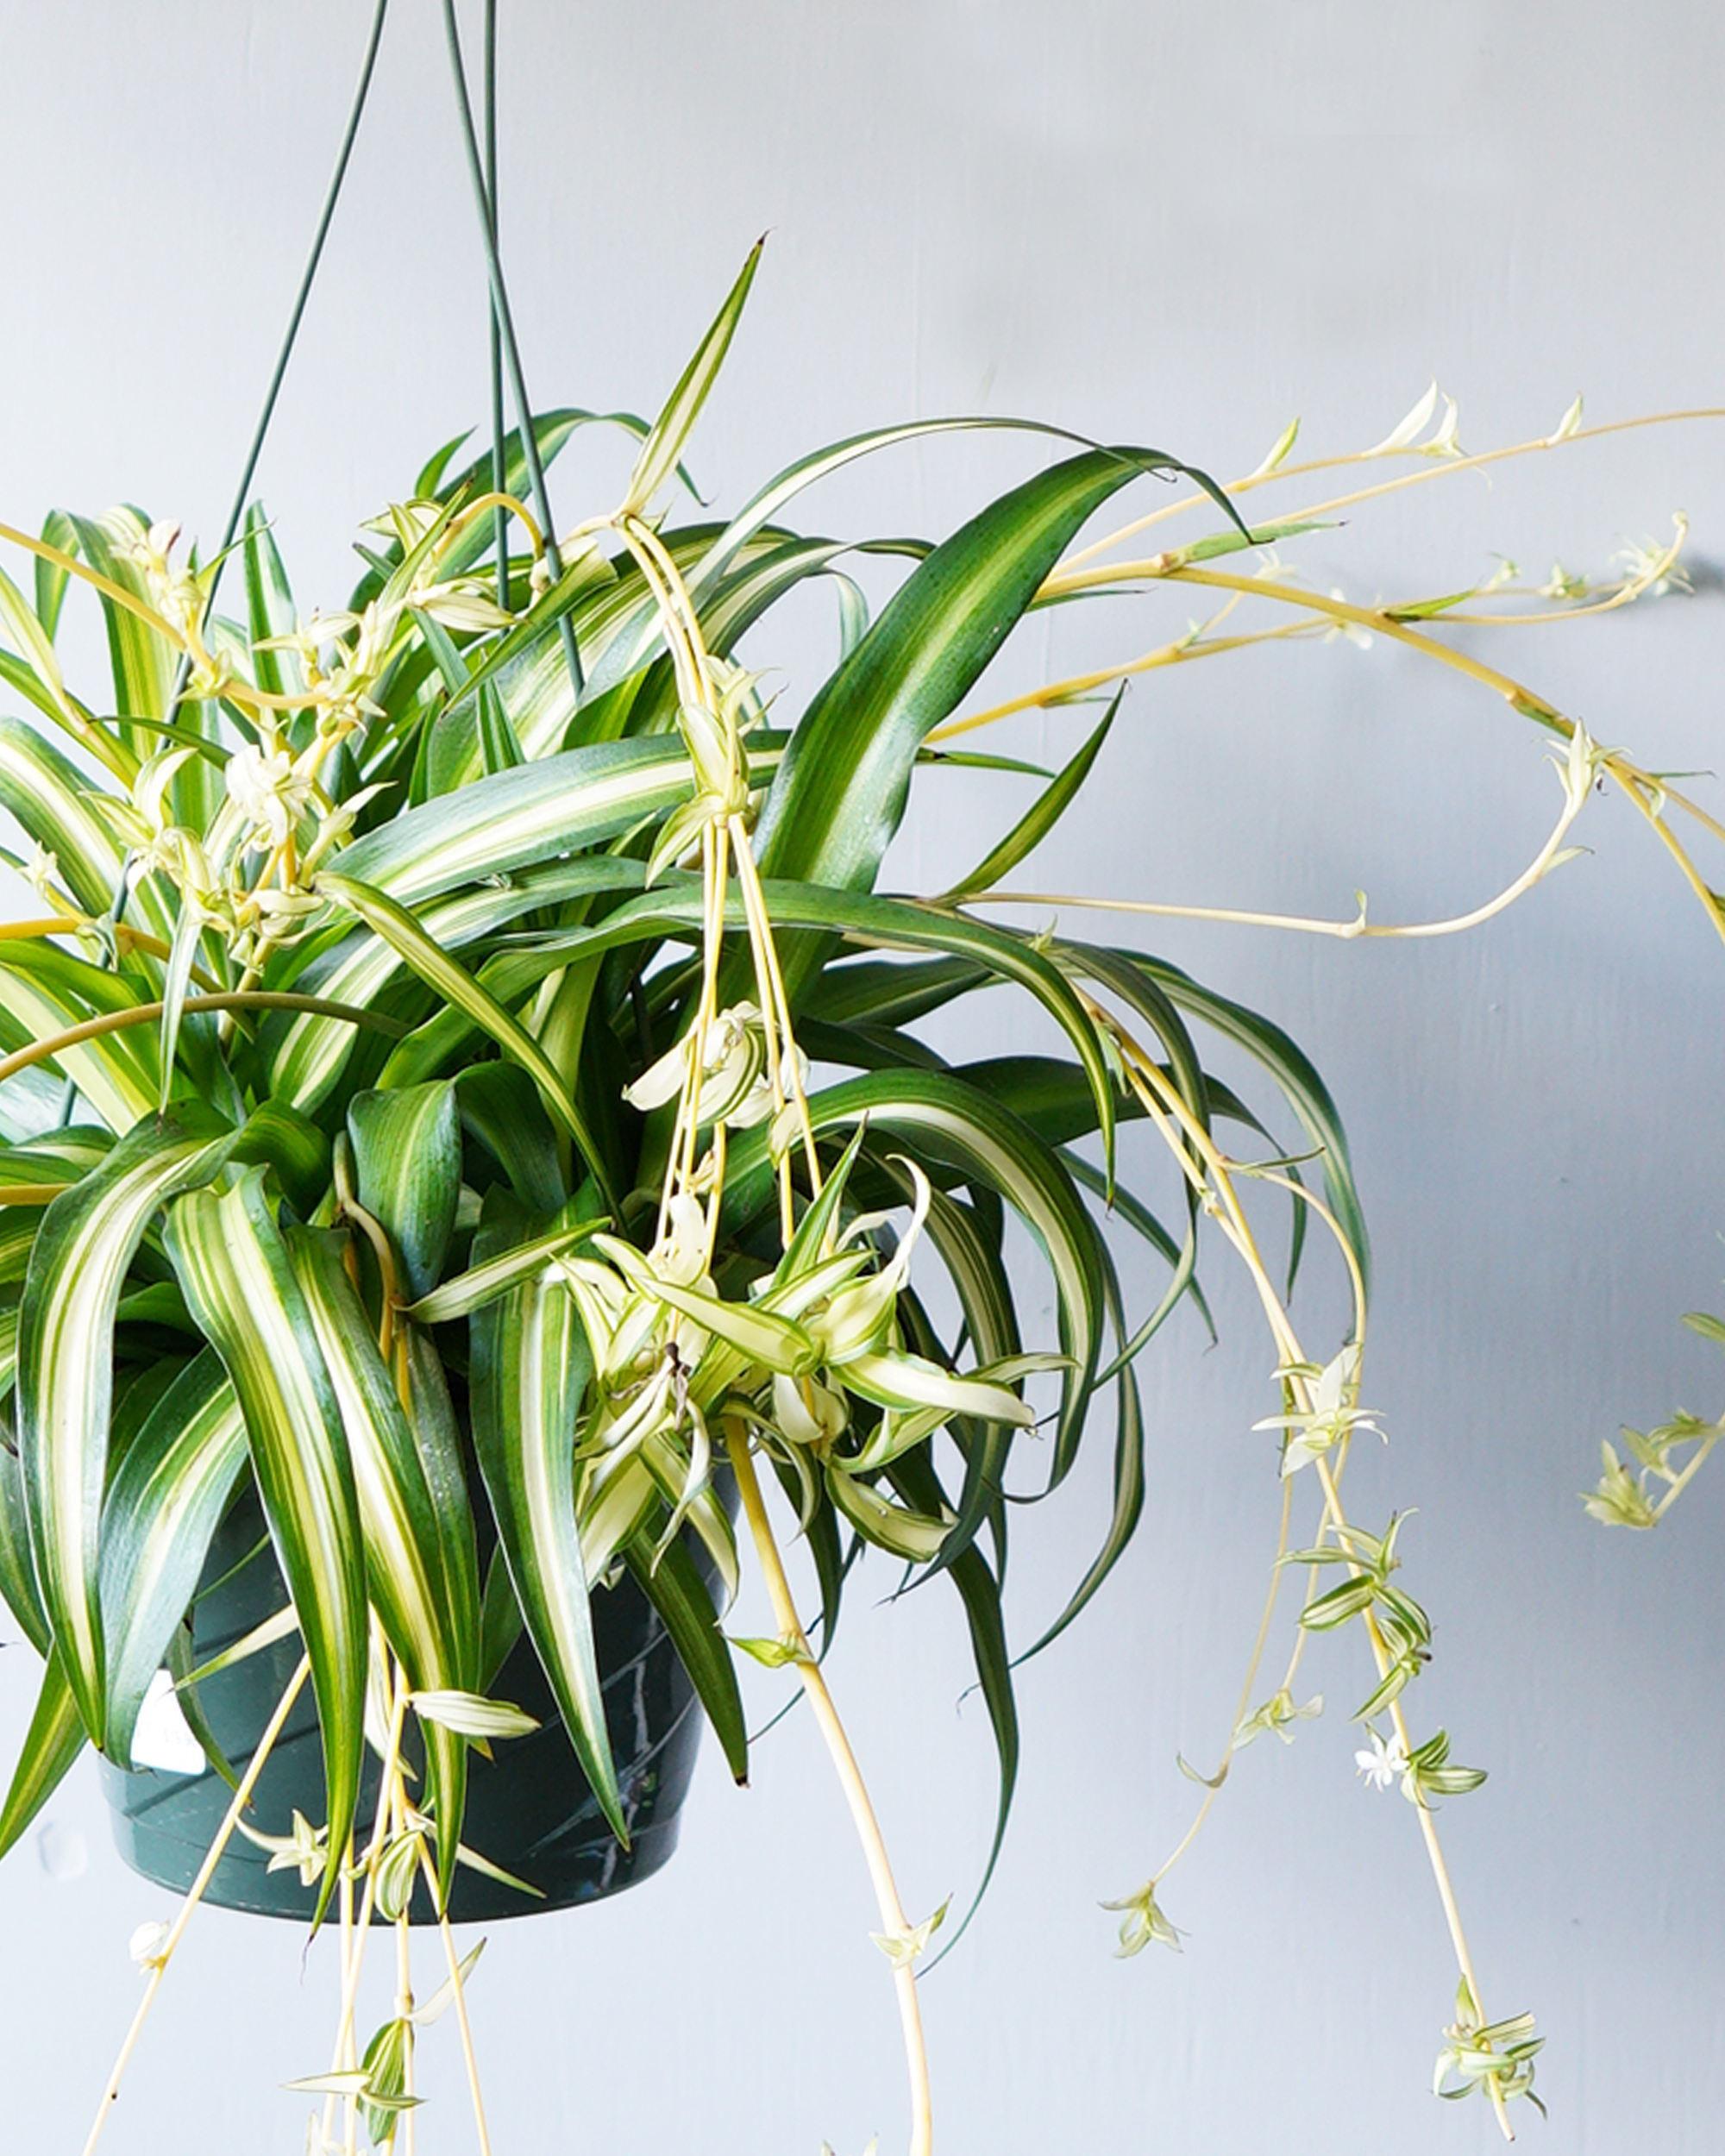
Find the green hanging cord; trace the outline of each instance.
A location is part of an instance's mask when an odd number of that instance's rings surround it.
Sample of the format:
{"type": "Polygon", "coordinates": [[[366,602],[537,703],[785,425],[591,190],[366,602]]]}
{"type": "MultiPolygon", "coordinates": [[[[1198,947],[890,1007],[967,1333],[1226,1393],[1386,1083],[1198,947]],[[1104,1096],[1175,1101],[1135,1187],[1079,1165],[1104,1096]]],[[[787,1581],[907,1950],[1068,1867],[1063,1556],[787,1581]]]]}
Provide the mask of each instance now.
{"type": "MultiPolygon", "coordinates": [[[[496,0],[485,0],[483,98],[486,180],[492,246],[498,243],[499,217],[496,37],[497,23],[496,0]]],[[[489,309],[489,363],[492,437],[492,491],[500,493],[506,489],[505,425],[500,334],[495,303],[489,309]]],[[[498,605],[509,611],[508,513],[499,505],[492,511],[498,605]]]]}
{"type": "MultiPolygon", "coordinates": [[[[377,0],[354,94],[309,254],[214,561],[207,602],[210,605],[238,528],[319,264],[368,96],[389,0],[377,0]]],[[[166,712],[171,713],[182,699],[191,674],[191,655],[181,654],[167,699],[166,712]]],[[[59,1116],[61,1128],[69,1123],[75,1108],[77,1087],[68,1080],[59,1116]]],[[[118,927],[129,891],[123,872],[109,918],[118,927]]]]}
{"type": "MultiPolygon", "coordinates": [[[[486,260],[493,306],[536,511],[543,530],[546,562],[554,582],[562,573],[550,505],[527,394],[495,234],[492,211],[469,98],[454,0],[443,0],[443,15],[454,86],[486,260]]],[[[574,629],[566,611],[558,621],[572,687],[579,697],[585,682],[574,629]]]]}
{"type": "MultiPolygon", "coordinates": [[[[389,0],[378,0],[354,98],[311,246],[216,555],[210,592],[210,601],[238,528],[334,215],[368,95],[389,0]]],[[[167,707],[171,711],[183,695],[191,667],[189,655],[181,657],[167,707]]]]}

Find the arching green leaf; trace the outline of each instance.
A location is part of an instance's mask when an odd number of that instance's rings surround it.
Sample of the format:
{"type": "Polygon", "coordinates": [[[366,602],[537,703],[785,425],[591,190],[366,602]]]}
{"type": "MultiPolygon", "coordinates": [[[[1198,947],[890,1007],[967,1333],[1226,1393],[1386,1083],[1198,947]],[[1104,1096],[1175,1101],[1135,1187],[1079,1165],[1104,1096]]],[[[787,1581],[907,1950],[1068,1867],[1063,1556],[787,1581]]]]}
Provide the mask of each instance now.
{"type": "Polygon", "coordinates": [[[18,1389],[20,1451],[36,1574],[66,1679],[93,1741],[103,1742],[106,1728],[104,1646],[98,1586],[99,1526],[108,1450],[114,1324],[122,1282],[148,1225],[169,1198],[216,1175],[239,1134],[210,1112],[190,1104],[175,1119],[147,1117],[97,1166],[47,1208],[32,1255],[20,1316],[18,1389]]]}
{"type": "MultiPolygon", "coordinates": [[[[573,1300],[562,1288],[534,1276],[475,1313],[470,1321],[472,1405],[475,1448],[520,1608],[582,1769],[619,1841],[628,1838],[607,1732],[593,1645],[588,1584],[574,1509],[574,1459],[577,1420],[592,1371],[591,1354],[573,1300]]],[[[474,1260],[483,1264],[542,1229],[505,1192],[492,1191],[474,1245],[474,1260]]],[[[553,1225],[573,1225],[565,1213],[553,1225]]]]}
{"type": "Polygon", "coordinates": [[[184,1369],[158,1401],[125,1452],[107,1494],[101,1519],[100,1589],[107,1668],[107,1717],[104,1751],[121,1766],[129,1765],[133,1732],[146,1691],[166,1653],[170,1639],[194,1595],[210,1540],[248,1458],[243,1416],[220,1359],[207,1349],[184,1369]]]}
{"type": "MultiPolygon", "coordinates": [[[[179,1199],[169,1212],[164,1239],[189,1306],[224,1363],[244,1415],[254,1473],[279,1564],[300,1619],[323,1739],[329,1846],[345,1850],[354,1820],[363,1746],[363,1707],[367,1658],[366,1573],[357,1498],[341,1408],[287,1246],[262,1193],[262,1169],[252,1168],[225,1196],[198,1191],[179,1199]]],[[[340,1867],[331,1863],[325,1872],[316,1913],[322,1919],[340,1867]]]]}

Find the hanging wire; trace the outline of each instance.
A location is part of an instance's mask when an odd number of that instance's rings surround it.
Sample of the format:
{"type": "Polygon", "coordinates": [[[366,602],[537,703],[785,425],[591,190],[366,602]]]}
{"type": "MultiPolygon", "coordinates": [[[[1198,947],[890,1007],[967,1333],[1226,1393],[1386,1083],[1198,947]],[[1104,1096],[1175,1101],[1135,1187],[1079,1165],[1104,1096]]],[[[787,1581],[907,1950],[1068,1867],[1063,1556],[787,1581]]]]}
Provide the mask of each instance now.
{"type": "MultiPolygon", "coordinates": [[[[543,531],[547,565],[554,582],[562,573],[544,473],[533,424],[496,236],[494,214],[469,97],[455,0],[443,0],[443,16],[454,85],[486,260],[492,295],[493,318],[499,331],[535,503],[543,531]]],[[[579,697],[585,682],[573,626],[566,611],[558,623],[572,687],[579,697]]]]}
{"type": "MultiPolygon", "coordinates": [[[[377,0],[354,96],[310,248],[217,551],[210,592],[211,599],[242,517],[317,269],[345,177],[368,95],[389,1],[377,0]]],[[[184,690],[191,661],[183,655],[170,703],[177,703],[184,690]]]]}
{"type": "MultiPolygon", "coordinates": [[[[489,227],[494,248],[499,236],[499,202],[497,100],[497,0],[486,0],[484,23],[483,111],[486,180],[489,210],[489,227]]],[[[495,303],[489,310],[489,364],[492,445],[492,492],[504,492],[506,479],[505,427],[500,332],[495,303]]],[[[509,610],[508,512],[499,505],[492,512],[498,603],[505,611],[509,610]]]]}
{"type": "MultiPolygon", "coordinates": [[[[207,602],[210,604],[239,525],[329,229],[367,98],[389,0],[377,0],[355,91],[310,251],[212,567],[207,602]]],[[[166,711],[171,713],[183,696],[192,668],[190,654],[181,654],[167,701],[166,711]]],[[[117,930],[129,893],[127,873],[123,868],[107,919],[117,930]]],[[[58,1116],[60,1128],[69,1125],[75,1108],[77,1087],[67,1081],[58,1116]]]]}

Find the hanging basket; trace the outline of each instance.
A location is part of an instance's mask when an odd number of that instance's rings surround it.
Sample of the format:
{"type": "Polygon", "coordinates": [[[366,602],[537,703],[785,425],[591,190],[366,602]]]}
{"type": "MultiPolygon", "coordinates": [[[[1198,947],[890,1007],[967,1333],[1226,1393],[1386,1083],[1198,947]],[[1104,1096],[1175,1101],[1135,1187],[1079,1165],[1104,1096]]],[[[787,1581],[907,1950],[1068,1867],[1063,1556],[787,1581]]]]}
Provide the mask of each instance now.
{"type": "MultiPolygon", "coordinates": [[[[656,1872],[672,1853],[699,1737],[700,1711],[664,1625],[628,1576],[593,1597],[593,1626],[609,1733],[630,1839],[626,1850],[613,1835],[576,1759],[530,1641],[518,1639],[492,1690],[539,1719],[531,1735],[495,1744],[493,1759],[471,1754],[463,1846],[538,1890],[530,1896],[465,1865],[457,1870],[448,1914],[456,1922],[490,1921],[583,1903],[618,1891],[656,1872]]],[[[230,1789],[215,1771],[124,1771],[104,1761],[101,1772],[120,1853],[132,1870],[178,1892],[189,1890],[232,1800],[230,1789]]],[[[264,1531],[254,1499],[237,1505],[216,1535],[203,1577],[212,1584],[194,1605],[194,1656],[199,1664],[220,1653],[284,1606],[287,1598],[269,1550],[256,1550],[264,1531]]],[[[216,1742],[237,1773],[242,1773],[300,1658],[298,1638],[292,1636],[201,1682],[198,1697],[216,1742]]],[[[322,1744],[309,1689],[301,1694],[260,1774],[245,1823],[272,1837],[288,1834],[295,1809],[316,1823],[323,1818],[325,1801],[322,1744]]],[[[270,1870],[271,1852],[235,1833],[216,1867],[204,1898],[221,1907],[308,1921],[318,1892],[292,1866],[270,1870]]],[[[355,1835],[363,1846],[374,1815],[379,1764],[368,1751],[355,1835]]],[[[411,1906],[414,1922],[433,1920],[423,1883],[411,1906]]]]}

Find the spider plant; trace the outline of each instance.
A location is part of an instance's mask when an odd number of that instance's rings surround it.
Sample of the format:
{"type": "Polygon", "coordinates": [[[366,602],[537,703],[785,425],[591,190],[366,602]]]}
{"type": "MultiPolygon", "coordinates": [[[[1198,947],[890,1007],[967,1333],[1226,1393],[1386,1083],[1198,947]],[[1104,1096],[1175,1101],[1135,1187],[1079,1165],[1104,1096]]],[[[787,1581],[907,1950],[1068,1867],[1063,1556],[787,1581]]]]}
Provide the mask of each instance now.
{"type": "MultiPolygon", "coordinates": [[[[1039,1421],[1035,1485],[1063,1482],[1101,1393],[1113,1401],[1113,1520],[1051,1637],[1095,1593],[1138,1520],[1144,1483],[1133,1358],[1192,1282],[1197,1203],[1167,1226],[1113,1183],[1113,1131],[1122,1115],[1173,1112],[1196,1135],[1258,1117],[1203,1067],[1204,1028],[1248,1050],[1320,1163],[1331,1210],[1364,1256],[1345,1142],[1322,1083],[1278,1030],[1151,957],[994,927],[958,903],[883,894],[877,877],[933,730],[950,718],[1089,516],[1134,480],[1185,468],[1161,451],[1074,446],[935,546],[906,548],[907,573],[876,618],[840,565],[846,548],[788,521],[812,483],[914,428],[844,442],[784,471],[730,523],[677,521],[662,502],[747,295],[753,255],[641,450],[623,503],[555,543],[521,497],[588,415],[555,411],[507,440],[501,473],[444,448],[364,536],[362,578],[340,614],[301,614],[260,509],[236,539],[244,618],[212,605],[218,567],[129,509],[5,535],[34,559],[34,591],[0,580],[8,683],[32,715],[0,719],[0,799],[24,831],[34,914],[0,931],[3,1376],[16,1436],[0,1455],[0,1589],[45,1664],[40,1702],[0,1824],[12,1844],[86,1743],[125,1765],[144,1696],[173,1646],[219,1520],[245,1489],[260,1503],[322,1727],[328,1809],[312,1840],[317,1916],[357,1878],[404,1921],[416,1869],[441,1910],[461,1850],[468,1745],[521,1727],[486,1692],[524,1626],[553,1689],[579,1770],[626,1835],[599,1697],[589,1602],[625,1567],[657,1608],[737,1776],[746,1738],[721,1611],[739,1564],[724,1461],[780,1614],[780,1638],[752,1646],[825,1690],[779,1561],[757,1462],[815,1560],[823,1649],[863,1551],[945,1576],[963,1601],[999,1751],[1004,1827],[1018,1745],[999,1583],[1019,1447],[1039,1421]],[[844,648],[793,732],[778,730],[736,647],[771,607],[815,577],[841,592],[844,648]],[[913,1036],[915,1021],[1000,987],[1052,1018],[1069,1052],[950,1068],[913,1036]],[[112,661],[111,715],[67,686],[54,640],[72,589],[100,603],[112,661]],[[1157,1307],[1130,1320],[1101,1217],[1112,1204],[1168,1269],[1157,1307]],[[1004,1246],[1008,1217],[1023,1223],[1054,1292],[1055,1337],[1037,1341],[1004,1246]],[[364,1848],[354,1840],[369,1693],[386,1790],[364,1848]],[[961,1331],[944,1338],[911,1274],[928,1258],[945,1274],[961,1331]],[[420,1726],[425,1779],[410,1804],[398,1771],[405,1727],[420,1726]],[[1098,993],[1129,1013],[1151,1050],[1099,1017],[1098,993]]],[[[984,890],[1027,854],[1074,797],[1107,739],[1113,708],[966,882],[984,890]]],[[[911,1935],[887,1881],[886,1929],[911,1935]]]]}
{"type": "MultiPolygon", "coordinates": [[[[1033,1653],[1081,1614],[1132,1539],[1145,1500],[1137,1358],[1196,1282],[1207,1222],[1246,1266],[1276,1348],[1284,1502],[1278,1563],[1309,1568],[1299,1639],[1357,1621],[1374,1659],[1363,1771],[1409,1796],[1438,1876],[1462,1978],[1441,2069],[1503,2109],[1533,2083],[1531,2020],[1486,2021],[1430,1808],[1481,1779],[1403,1718],[1431,1628],[1397,1583],[1396,1537],[1350,1522],[1339,1488],[1359,1406],[1368,1251],[1344,1134],[1320,1077],[1276,1025],[1144,951],[995,924],[1002,884],[1070,809],[1106,748],[1120,693],[1057,771],[969,755],[950,742],[1012,705],[961,710],[1014,627],[1042,607],[1162,579],[1294,609],[1291,627],[1221,637],[1215,626],[1021,701],[1074,705],[1135,674],[1287,635],[1373,630],[1458,667],[1559,737],[1562,813],[1525,875],[1473,916],[1401,931],[1358,920],[1271,924],[1352,937],[1466,927],[1549,873],[1596,776],[1615,780],[1698,883],[1661,816],[1678,796],[1519,685],[1437,637],[1475,592],[1367,609],[1306,590],[1264,555],[1357,494],[1248,528],[1236,501],[1296,472],[1289,429],[1259,469],[1226,490],[1168,453],[1024,429],[1043,465],[939,542],[875,542],[903,572],[876,612],[845,542],[804,527],[807,491],[860,457],[968,422],[928,421],[853,437],[793,462],[728,521],[683,509],[680,461],[744,307],[757,248],[659,415],[616,506],[559,531],[544,474],[591,412],[543,412],[468,462],[448,443],[364,533],[360,582],[339,612],[302,611],[260,505],[206,558],[133,509],[0,531],[31,565],[22,584],[0,571],[0,675],[29,717],[0,715],[0,796],[28,849],[5,855],[34,910],[0,928],[0,1592],[44,1664],[39,1703],[0,1816],[0,1850],[16,1842],[86,1744],[123,1767],[164,1664],[205,1744],[184,1626],[223,1517],[256,1501],[285,1601],[245,1647],[298,1633],[302,1659],[243,1765],[210,1855],[174,1926],[141,1945],[151,2000],[229,1837],[285,1825],[246,1816],[273,1743],[308,1683],[323,1741],[324,1814],[273,1839],[342,1925],[344,1998],[330,2071],[304,2084],[388,2142],[412,2104],[417,2010],[357,2040],[354,1997],[370,1921],[439,1921],[458,2015],[465,1976],[445,1920],[461,1841],[470,1755],[526,1726],[495,1684],[514,1641],[530,1640],[582,1776],[621,1839],[630,1832],[603,1714],[592,1609],[626,1571],[658,1611],[735,1775],[748,1759],[733,1650],[793,1671],[822,1728],[869,1858],[904,2027],[917,2152],[932,2135],[915,1972],[939,1916],[910,1920],[821,1666],[858,1563],[950,1586],[962,1604],[999,1758],[998,1851],[1019,1750],[1003,1591],[1009,1504],[1057,1491],[1100,1421],[1113,1453],[1107,1527],[1033,1653]],[[913,783],[993,761],[1030,782],[1028,805],[951,889],[915,897],[880,888],[913,783]],[[784,601],[819,581],[837,596],[837,655],[788,728],[743,658],[784,601]],[[1340,1250],[1352,1312],[1338,1354],[1308,1355],[1286,1308],[1310,1219],[1340,1250]],[[1001,990],[1063,1049],[951,1063],[918,1029],[1001,990]],[[1164,1142],[1180,1194],[1162,1219],[1119,1177],[1117,1126],[1138,1118],[1164,1142]],[[57,642],[70,596],[93,598],[107,630],[111,692],[70,686],[57,642]],[[1072,552],[1088,520],[1148,475],[1192,482],[1178,498],[1072,552]],[[722,1619],[750,1552],[775,1612],[772,1639],[732,1641],[722,1619]],[[1106,551],[1163,517],[1208,504],[1213,530],[1142,560],[1106,551]],[[1285,1194],[1293,1218],[1286,1279],[1271,1277],[1245,1184],[1285,1194]],[[1321,1494],[1312,1547],[1289,1549],[1287,1489],[1303,1468],[1321,1494]],[[806,1545],[819,1609],[800,1608],[781,1551],[788,1531],[806,1545]],[[1126,1235],[1161,1269],[1146,1308],[1120,1262],[1126,1235]],[[1250,1100],[1209,1069],[1216,1044],[1256,1081],[1250,1100]],[[367,1742],[381,1763],[370,1819],[360,1802],[367,1742]]],[[[1367,456],[1435,459],[1362,495],[1467,464],[1433,395],[1367,456]]],[[[1167,1865],[1120,1905],[1125,1949],[1177,1937],[1156,1900],[1167,1865]]],[[[1297,1647],[1283,1686],[1254,1710],[1255,1653],[1234,1742],[1292,1727],[1297,1647]]],[[[1583,612],[1658,587],[1675,548],[1603,593],[1565,590],[1583,612]]],[[[528,414],[488,224],[499,354],[528,414]]]]}

